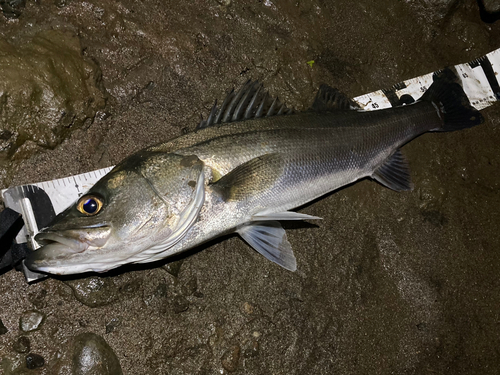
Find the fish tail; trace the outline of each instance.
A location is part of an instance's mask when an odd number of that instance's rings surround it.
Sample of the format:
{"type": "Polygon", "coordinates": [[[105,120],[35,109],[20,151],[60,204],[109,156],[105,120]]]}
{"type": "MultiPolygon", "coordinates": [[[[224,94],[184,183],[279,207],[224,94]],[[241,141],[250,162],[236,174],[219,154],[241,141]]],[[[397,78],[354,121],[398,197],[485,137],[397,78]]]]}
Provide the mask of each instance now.
{"type": "Polygon", "coordinates": [[[454,131],[472,127],[483,123],[484,119],[478,110],[473,107],[454,73],[450,70],[446,69],[435,75],[433,83],[419,100],[431,102],[436,107],[439,116],[443,121],[442,126],[432,129],[432,131],[454,131]]]}

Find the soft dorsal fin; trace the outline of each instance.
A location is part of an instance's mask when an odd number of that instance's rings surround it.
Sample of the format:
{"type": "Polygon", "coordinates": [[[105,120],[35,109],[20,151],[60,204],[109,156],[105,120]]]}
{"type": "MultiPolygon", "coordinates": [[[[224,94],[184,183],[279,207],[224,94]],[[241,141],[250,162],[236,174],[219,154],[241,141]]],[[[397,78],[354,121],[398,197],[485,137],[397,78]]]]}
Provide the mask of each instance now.
{"type": "Polygon", "coordinates": [[[248,80],[236,93],[233,88],[228,94],[219,108],[216,100],[206,121],[202,119],[196,128],[199,129],[219,124],[226,123],[254,118],[291,114],[294,110],[287,108],[285,104],[281,103],[277,97],[274,99],[269,95],[268,91],[264,89],[262,84],[257,81],[248,80]]]}
{"type": "Polygon", "coordinates": [[[237,231],[240,236],[253,248],[268,259],[290,271],[296,271],[296,260],[290,244],[287,239],[286,233],[279,222],[275,221],[267,221],[265,222],[251,222],[240,227],[237,231]]]}
{"type": "Polygon", "coordinates": [[[413,190],[413,185],[411,181],[410,173],[408,164],[406,160],[399,149],[388,158],[378,169],[374,171],[372,178],[373,178],[385,186],[393,190],[398,191],[413,190]]]}
{"type": "Polygon", "coordinates": [[[319,89],[312,105],[311,110],[319,112],[331,111],[344,110],[358,110],[361,108],[355,102],[337,89],[329,86],[325,84],[322,84],[319,89]]]}

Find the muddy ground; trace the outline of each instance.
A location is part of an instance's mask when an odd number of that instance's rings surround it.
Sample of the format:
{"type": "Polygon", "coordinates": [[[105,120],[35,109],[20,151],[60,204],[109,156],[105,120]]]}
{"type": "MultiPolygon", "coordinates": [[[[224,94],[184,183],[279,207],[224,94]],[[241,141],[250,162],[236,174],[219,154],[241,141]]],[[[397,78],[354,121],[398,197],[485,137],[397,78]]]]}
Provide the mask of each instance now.
{"type": "MultiPolygon", "coordinates": [[[[500,367],[500,194],[500,107],[496,105],[483,111],[487,122],[479,127],[455,133],[427,134],[405,146],[416,190],[398,194],[366,179],[303,208],[301,212],[325,218],[321,222],[287,231],[297,259],[298,272],[289,272],[264,259],[236,237],[217,240],[169,263],[149,267],[121,269],[108,275],[66,279],[50,279],[28,286],[20,272],[10,271],[0,277],[0,374],[154,374],[460,374],[497,374],[500,367]]],[[[200,114],[206,115],[215,98],[222,99],[226,90],[251,78],[261,80],[276,96],[298,109],[308,108],[320,83],[332,84],[353,97],[451,65],[469,61],[500,47],[500,22],[485,23],[475,1],[231,1],[123,1],[29,0],[0,2],[5,13],[0,18],[1,127],[0,132],[0,188],[61,177],[112,165],[138,149],[194,129],[200,114]]]]}

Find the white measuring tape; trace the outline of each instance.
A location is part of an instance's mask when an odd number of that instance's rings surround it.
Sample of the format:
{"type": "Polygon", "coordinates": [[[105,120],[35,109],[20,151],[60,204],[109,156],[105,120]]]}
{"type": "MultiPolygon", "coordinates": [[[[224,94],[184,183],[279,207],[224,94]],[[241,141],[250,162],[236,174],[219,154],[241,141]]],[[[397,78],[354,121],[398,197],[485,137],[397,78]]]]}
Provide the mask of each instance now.
{"type": "MultiPolygon", "coordinates": [[[[113,168],[109,167],[94,171],[59,179],[14,187],[2,190],[1,193],[6,206],[22,214],[25,225],[16,238],[17,244],[26,243],[34,250],[39,247],[34,238],[39,229],[47,225],[51,218],[60,213],[74,202],[97,182],[102,177],[113,168]]],[[[471,103],[478,110],[484,109],[500,99],[500,88],[498,78],[500,74],[500,48],[472,62],[453,66],[457,76],[461,80],[461,84],[471,103]]],[[[376,110],[401,105],[405,99],[418,99],[430,86],[433,81],[433,72],[425,75],[401,82],[388,89],[380,90],[367,94],[359,96],[353,99],[364,110],[376,110]]],[[[23,265],[23,270],[28,282],[36,280],[46,276],[29,270],[23,265]]]]}

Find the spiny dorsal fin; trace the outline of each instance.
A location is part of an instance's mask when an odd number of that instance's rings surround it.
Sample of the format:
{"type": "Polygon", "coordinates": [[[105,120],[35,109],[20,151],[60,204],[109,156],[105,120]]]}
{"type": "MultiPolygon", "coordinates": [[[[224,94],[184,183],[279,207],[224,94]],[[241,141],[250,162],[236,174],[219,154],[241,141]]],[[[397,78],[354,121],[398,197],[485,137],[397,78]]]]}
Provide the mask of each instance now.
{"type": "Polygon", "coordinates": [[[408,164],[406,160],[399,149],[391,156],[373,173],[372,178],[373,178],[385,186],[396,191],[413,190],[413,185],[411,181],[410,173],[408,164]]]}
{"type": "Polygon", "coordinates": [[[286,105],[280,102],[278,98],[272,99],[267,90],[265,90],[262,84],[257,81],[248,80],[236,93],[233,88],[228,94],[219,108],[216,101],[211,110],[207,120],[201,120],[197,127],[199,129],[219,124],[262,117],[267,117],[277,115],[291,114],[293,110],[286,107],[286,105]]]}
{"type": "Polygon", "coordinates": [[[331,87],[325,84],[322,84],[319,89],[312,105],[311,110],[319,112],[329,111],[346,110],[357,110],[361,108],[356,103],[344,94],[337,89],[331,87]]]}

